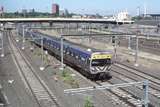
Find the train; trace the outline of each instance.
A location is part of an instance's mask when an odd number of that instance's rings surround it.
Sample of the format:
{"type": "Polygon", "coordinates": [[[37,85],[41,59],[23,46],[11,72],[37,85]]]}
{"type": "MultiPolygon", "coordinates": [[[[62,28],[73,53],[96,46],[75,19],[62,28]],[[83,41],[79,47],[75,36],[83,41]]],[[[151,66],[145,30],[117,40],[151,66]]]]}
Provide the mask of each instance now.
{"type": "MultiPolygon", "coordinates": [[[[98,80],[111,79],[112,77],[111,72],[110,74],[112,63],[112,52],[109,50],[102,50],[94,49],[88,50],[88,49],[83,47],[64,39],[63,44],[63,49],[64,63],[74,68],[75,68],[82,74],[88,78],[94,80],[98,80]]],[[[36,30],[28,31],[26,35],[32,35],[32,38],[36,38],[32,41],[37,45],[41,46],[41,40],[39,39],[35,39],[37,38],[41,38],[42,35],[43,37],[43,44],[44,48],[48,50],[50,52],[55,56],[60,59],[61,47],[61,39],[50,35],[44,34],[36,30]]]]}

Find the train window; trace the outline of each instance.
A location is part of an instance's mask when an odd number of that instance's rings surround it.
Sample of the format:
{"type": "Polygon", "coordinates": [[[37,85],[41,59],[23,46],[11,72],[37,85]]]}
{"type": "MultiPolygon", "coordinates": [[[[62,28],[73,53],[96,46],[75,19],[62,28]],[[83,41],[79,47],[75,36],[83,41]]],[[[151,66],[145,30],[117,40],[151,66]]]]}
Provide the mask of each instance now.
{"type": "Polygon", "coordinates": [[[66,54],[69,55],[69,51],[70,50],[66,49],[66,54]]]}
{"type": "Polygon", "coordinates": [[[71,52],[71,56],[74,56],[74,54],[75,53],[71,52]]]}
{"type": "Polygon", "coordinates": [[[81,57],[81,60],[84,61],[85,61],[85,58],[81,57]]]}
{"type": "Polygon", "coordinates": [[[76,59],[80,58],[78,57],[80,56],[76,55],[76,59]]]}

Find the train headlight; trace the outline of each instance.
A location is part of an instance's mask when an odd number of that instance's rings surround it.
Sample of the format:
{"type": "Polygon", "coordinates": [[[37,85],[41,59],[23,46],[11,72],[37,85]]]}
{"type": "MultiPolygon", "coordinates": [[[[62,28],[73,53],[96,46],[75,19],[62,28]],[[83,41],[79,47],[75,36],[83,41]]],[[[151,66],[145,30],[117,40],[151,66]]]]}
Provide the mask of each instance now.
{"type": "Polygon", "coordinates": [[[92,67],[89,69],[93,71],[96,69],[92,67]]]}

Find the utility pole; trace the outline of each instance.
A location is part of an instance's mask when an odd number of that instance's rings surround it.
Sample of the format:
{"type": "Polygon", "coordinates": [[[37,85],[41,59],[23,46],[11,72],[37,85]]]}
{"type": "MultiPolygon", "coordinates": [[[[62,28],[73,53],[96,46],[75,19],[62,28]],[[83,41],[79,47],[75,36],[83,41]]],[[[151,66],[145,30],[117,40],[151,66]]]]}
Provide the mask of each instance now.
{"type": "Polygon", "coordinates": [[[131,36],[129,34],[128,39],[128,49],[131,50],[131,36]]]}
{"type": "Polygon", "coordinates": [[[60,70],[64,71],[62,70],[64,70],[63,63],[63,36],[61,34],[61,66],[60,70]]]}
{"type": "Polygon", "coordinates": [[[139,66],[138,63],[138,57],[139,45],[138,47],[139,43],[138,44],[139,40],[138,35],[136,35],[136,46],[135,59],[135,66],[139,66]]]}
{"type": "Polygon", "coordinates": [[[68,23],[68,36],[70,33],[70,23],[68,23]]]}
{"type": "Polygon", "coordinates": [[[144,93],[144,105],[143,103],[144,107],[148,107],[149,99],[148,95],[149,97],[148,92],[149,94],[149,82],[148,81],[144,81],[143,87],[144,93]]]}
{"type": "Polygon", "coordinates": [[[4,43],[3,39],[4,33],[4,26],[5,25],[1,24],[2,29],[1,38],[1,51],[2,49],[1,53],[1,57],[4,57],[4,43]]]}
{"type": "Polygon", "coordinates": [[[116,64],[117,56],[117,34],[115,37],[114,50],[114,56],[115,62],[116,64]]]}
{"type": "Polygon", "coordinates": [[[25,40],[25,30],[24,32],[25,27],[24,29],[25,26],[23,24],[22,28],[23,26],[23,35],[22,46],[22,50],[26,49],[25,48],[24,46],[25,40]]]}
{"type": "Polygon", "coordinates": [[[43,48],[43,36],[41,34],[41,40],[40,38],[41,42],[41,58],[42,62],[41,63],[40,70],[43,71],[44,69],[44,64],[43,51],[44,51],[43,48]]]}

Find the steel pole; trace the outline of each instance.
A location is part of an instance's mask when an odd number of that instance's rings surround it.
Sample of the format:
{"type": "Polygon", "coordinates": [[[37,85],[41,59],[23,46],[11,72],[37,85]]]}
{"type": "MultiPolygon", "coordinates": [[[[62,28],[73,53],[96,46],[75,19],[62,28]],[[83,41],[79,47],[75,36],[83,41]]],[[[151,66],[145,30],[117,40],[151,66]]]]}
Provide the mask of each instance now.
{"type": "MultiPolygon", "coordinates": [[[[89,23],[88,27],[89,35],[90,33],[90,25],[89,23]]],[[[88,41],[90,44],[90,34],[88,37],[88,41]]]]}
{"type": "Polygon", "coordinates": [[[68,23],[68,36],[70,33],[70,23],[68,23]]]}
{"type": "Polygon", "coordinates": [[[19,34],[18,31],[19,33],[18,28],[16,28],[16,34],[17,34],[16,38],[16,42],[19,42],[19,38],[18,37],[19,34]]]}
{"type": "Polygon", "coordinates": [[[149,99],[149,94],[148,96],[149,88],[149,83],[147,79],[144,83],[144,87],[143,85],[144,91],[144,107],[148,107],[149,99]]]}
{"type": "Polygon", "coordinates": [[[138,53],[139,49],[138,45],[140,44],[138,44],[139,40],[137,35],[136,37],[136,47],[135,60],[135,66],[138,66],[138,53]]]}
{"type": "Polygon", "coordinates": [[[44,69],[44,64],[43,51],[43,36],[41,34],[41,63],[40,70],[43,71],[44,69]]]}
{"type": "Polygon", "coordinates": [[[131,36],[129,36],[128,39],[128,49],[131,50],[131,36]]]}
{"type": "Polygon", "coordinates": [[[25,35],[24,26],[23,24],[23,37],[22,46],[22,50],[26,49],[25,48],[24,46],[25,40],[25,36],[24,38],[25,35]]]}
{"type": "Polygon", "coordinates": [[[63,36],[61,34],[61,66],[60,70],[64,71],[62,70],[64,70],[63,65],[63,36]]]}
{"type": "Polygon", "coordinates": [[[1,37],[1,43],[2,41],[1,46],[2,50],[1,57],[4,57],[4,44],[3,39],[4,33],[4,29],[2,28],[3,29],[1,37]]]}
{"type": "Polygon", "coordinates": [[[117,59],[117,36],[115,36],[115,40],[114,49],[114,53],[115,63],[117,59]]]}

